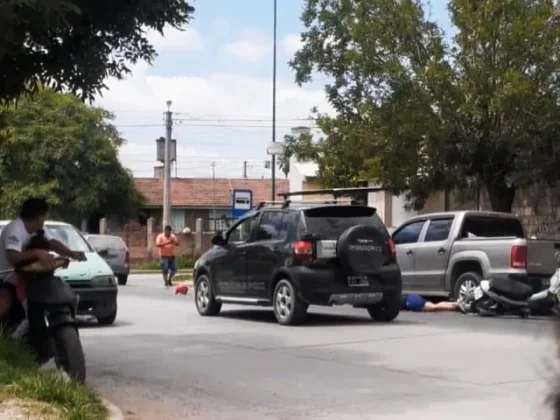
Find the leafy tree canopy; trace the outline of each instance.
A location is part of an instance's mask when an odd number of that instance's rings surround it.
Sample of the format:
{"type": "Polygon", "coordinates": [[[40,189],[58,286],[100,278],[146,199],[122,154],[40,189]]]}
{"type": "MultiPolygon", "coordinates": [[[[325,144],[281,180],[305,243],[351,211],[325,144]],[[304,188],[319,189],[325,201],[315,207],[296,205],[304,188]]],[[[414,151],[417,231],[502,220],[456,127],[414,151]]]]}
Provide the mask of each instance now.
{"type": "Polygon", "coordinates": [[[2,36],[0,40],[0,101],[9,101],[18,97],[24,92],[46,84],[56,90],[67,90],[89,100],[104,87],[104,80],[109,76],[120,78],[129,73],[127,63],[135,63],[139,60],[152,61],[157,53],[146,37],[146,28],[162,31],[166,24],[178,29],[189,21],[194,9],[184,0],[12,0],[0,2],[0,25],[2,36]]]}
{"type": "Polygon", "coordinates": [[[17,106],[6,107],[2,116],[5,129],[0,138],[0,218],[9,218],[14,216],[22,202],[30,196],[44,196],[53,207],[52,216],[78,224],[81,219],[95,213],[125,217],[135,215],[141,200],[136,190],[132,175],[122,167],[118,158],[118,148],[125,142],[114,126],[107,122],[113,118],[111,114],[105,110],[88,106],[71,94],[59,94],[50,89],[41,89],[36,94],[23,96],[17,106]]]}
{"type": "Polygon", "coordinates": [[[479,182],[488,189],[493,209],[510,212],[516,189],[536,182],[553,181],[560,177],[560,104],[559,27],[548,22],[553,10],[552,0],[448,0],[448,10],[455,32],[452,39],[431,19],[421,0],[307,0],[302,15],[304,30],[302,37],[303,45],[290,63],[300,84],[309,82],[316,71],[333,80],[325,88],[330,103],[335,111],[334,115],[317,114],[317,125],[325,135],[315,143],[307,139],[292,141],[287,150],[316,158],[319,165],[319,175],[327,186],[353,186],[365,179],[375,180],[398,193],[408,191],[416,207],[421,206],[430,191],[455,188],[466,189],[474,182],[479,182]]]}

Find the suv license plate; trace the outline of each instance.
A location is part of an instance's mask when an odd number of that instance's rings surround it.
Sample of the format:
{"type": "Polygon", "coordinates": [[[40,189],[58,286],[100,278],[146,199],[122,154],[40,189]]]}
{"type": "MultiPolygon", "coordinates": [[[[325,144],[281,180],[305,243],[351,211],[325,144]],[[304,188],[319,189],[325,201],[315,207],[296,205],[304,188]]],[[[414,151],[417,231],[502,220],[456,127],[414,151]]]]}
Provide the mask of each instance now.
{"type": "Polygon", "coordinates": [[[365,276],[349,276],[347,277],[348,285],[351,287],[365,287],[369,286],[369,279],[365,276]]]}

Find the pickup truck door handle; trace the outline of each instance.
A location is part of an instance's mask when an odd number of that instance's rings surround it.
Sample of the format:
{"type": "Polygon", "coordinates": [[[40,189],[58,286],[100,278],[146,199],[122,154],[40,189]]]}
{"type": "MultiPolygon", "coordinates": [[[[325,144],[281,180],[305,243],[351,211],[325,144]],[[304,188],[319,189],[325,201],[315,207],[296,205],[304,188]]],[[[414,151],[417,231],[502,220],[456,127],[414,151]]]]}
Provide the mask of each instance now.
{"type": "Polygon", "coordinates": [[[414,251],[412,250],[408,250],[406,253],[406,255],[413,255],[414,253],[414,251]]]}
{"type": "Polygon", "coordinates": [[[446,252],[445,248],[439,248],[437,252],[439,253],[437,254],[444,254],[446,252]]]}

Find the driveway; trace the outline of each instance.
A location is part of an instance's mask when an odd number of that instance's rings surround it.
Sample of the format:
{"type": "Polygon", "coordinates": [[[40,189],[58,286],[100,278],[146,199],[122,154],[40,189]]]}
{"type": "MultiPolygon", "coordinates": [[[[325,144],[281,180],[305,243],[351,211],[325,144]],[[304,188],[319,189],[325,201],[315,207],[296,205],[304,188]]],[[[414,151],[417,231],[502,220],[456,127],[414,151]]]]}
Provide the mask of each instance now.
{"type": "Polygon", "coordinates": [[[385,325],[371,323],[365,311],[348,308],[312,308],[308,325],[292,328],[276,325],[271,310],[224,305],[220,318],[201,318],[196,312],[192,295],[176,296],[161,286],[162,280],[156,275],[132,275],[128,286],[120,288],[118,321],[114,326],[103,328],[94,324],[83,326],[82,335],[87,358],[89,381],[124,410],[126,419],[225,419],[253,420],[272,419],[376,419],[380,420],[429,419],[494,419],[500,417],[511,419],[544,418],[542,402],[551,373],[552,323],[546,319],[486,319],[455,314],[401,314],[396,322],[385,325]]]}

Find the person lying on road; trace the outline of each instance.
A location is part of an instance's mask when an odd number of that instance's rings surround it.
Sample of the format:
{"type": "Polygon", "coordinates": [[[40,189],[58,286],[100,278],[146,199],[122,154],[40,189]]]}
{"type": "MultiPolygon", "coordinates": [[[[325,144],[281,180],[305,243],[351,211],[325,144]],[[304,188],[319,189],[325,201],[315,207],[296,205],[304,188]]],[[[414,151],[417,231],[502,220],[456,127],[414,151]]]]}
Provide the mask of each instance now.
{"type": "Polygon", "coordinates": [[[464,304],[460,301],[444,301],[437,303],[435,303],[428,301],[419,295],[411,294],[404,297],[402,309],[414,312],[456,312],[467,313],[468,311],[467,305],[464,304]]]}

